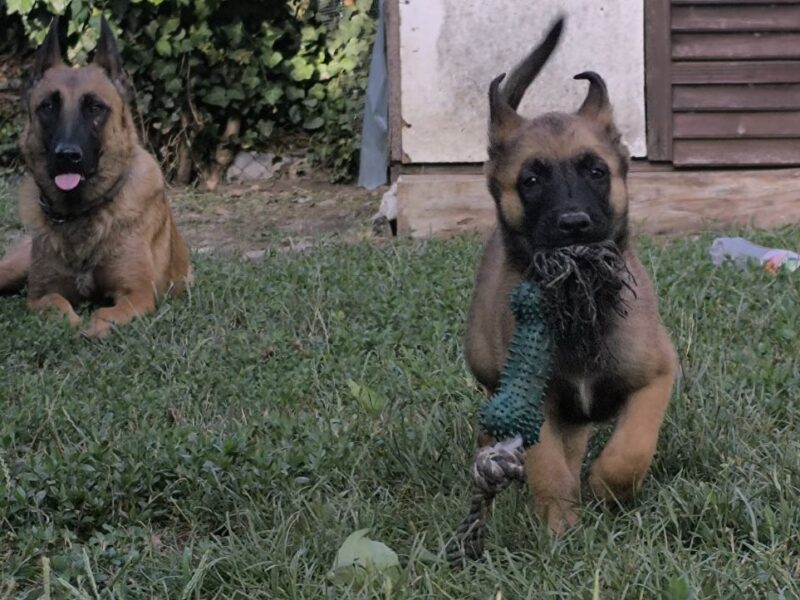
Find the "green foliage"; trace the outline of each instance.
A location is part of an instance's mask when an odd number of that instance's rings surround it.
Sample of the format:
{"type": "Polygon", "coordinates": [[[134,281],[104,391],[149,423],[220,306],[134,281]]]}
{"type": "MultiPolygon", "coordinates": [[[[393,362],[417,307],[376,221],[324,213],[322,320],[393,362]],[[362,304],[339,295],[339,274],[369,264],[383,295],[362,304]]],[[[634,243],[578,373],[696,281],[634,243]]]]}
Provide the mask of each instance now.
{"type": "Polygon", "coordinates": [[[136,89],[136,111],[143,128],[145,143],[156,153],[169,173],[175,173],[182,152],[188,152],[197,170],[210,167],[221,149],[231,151],[286,147],[286,140],[308,146],[312,160],[329,170],[335,180],[347,179],[355,173],[368,60],[375,27],[371,14],[372,0],[360,0],[331,25],[326,25],[307,0],[277,0],[273,2],[250,2],[238,0],[8,0],[5,16],[0,7],[0,27],[22,24],[31,46],[42,42],[52,14],[63,14],[68,21],[68,59],[81,63],[90,58],[97,41],[100,15],[104,13],[117,33],[124,61],[136,89]],[[226,129],[236,132],[225,139],[226,129]]]}

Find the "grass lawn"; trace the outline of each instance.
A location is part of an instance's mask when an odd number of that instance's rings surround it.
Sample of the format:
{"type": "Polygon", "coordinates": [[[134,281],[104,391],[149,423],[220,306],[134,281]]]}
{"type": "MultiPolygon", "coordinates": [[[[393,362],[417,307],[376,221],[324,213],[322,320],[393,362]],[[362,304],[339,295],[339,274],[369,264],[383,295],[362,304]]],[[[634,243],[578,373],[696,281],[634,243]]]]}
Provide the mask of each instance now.
{"type": "MultiPolygon", "coordinates": [[[[464,514],[468,502],[467,469],[473,453],[475,416],[483,395],[474,387],[462,357],[464,322],[479,245],[476,239],[388,245],[327,245],[302,253],[273,253],[257,264],[209,256],[195,258],[196,284],[189,295],[99,342],[81,339],[60,322],[26,314],[22,297],[0,298],[0,598],[358,598],[370,593],[336,587],[326,578],[340,544],[360,527],[399,553],[403,571],[390,590],[373,592],[385,598],[738,598],[799,598],[800,590],[800,385],[798,305],[800,274],[773,276],[755,270],[713,269],[706,254],[711,235],[696,239],[642,244],[642,259],[654,275],[664,315],[678,348],[685,371],[666,419],[658,455],[640,498],[624,507],[603,507],[586,499],[580,526],[553,540],[537,524],[524,487],[508,491],[498,501],[489,544],[490,558],[458,573],[433,559],[464,514]]],[[[797,247],[800,229],[753,236],[766,243],[797,247]]],[[[595,434],[591,455],[608,436],[607,426],[595,434]]],[[[4,200],[4,228],[12,221],[4,200]]]]}

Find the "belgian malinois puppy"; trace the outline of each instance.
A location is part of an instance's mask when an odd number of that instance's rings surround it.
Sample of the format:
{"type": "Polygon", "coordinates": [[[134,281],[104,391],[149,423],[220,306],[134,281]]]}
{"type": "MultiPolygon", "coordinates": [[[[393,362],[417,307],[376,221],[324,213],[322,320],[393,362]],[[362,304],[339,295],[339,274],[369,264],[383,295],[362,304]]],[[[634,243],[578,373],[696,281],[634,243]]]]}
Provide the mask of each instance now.
{"type": "Polygon", "coordinates": [[[524,94],[558,43],[563,24],[559,19],[543,42],[505,78],[501,75],[490,84],[489,158],[485,168],[489,189],[497,208],[497,227],[487,244],[479,267],[469,319],[466,351],[468,363],[477,380],[491,393],[496,390],[515,325],[509,306],[509,293],[525,277],[541,282],[555,337],[552,370],[544,403],[546,415],[539,442],[525,453],[526,473],[538,512],[555,533],[578,520],[575,507],[579,495],[581,467],[593,423],[616,417],[614,433],[589,472],[589,487],[601,499],[626,499],[639,489],[655,453],[659,430],[672,393],[677,361],[672,342],[660,320],[654,288],[637,256],[629,235],[626,181],[629,155],[614,124],[606,86],[599,74],[585,71],[574,78],[589,81],[588,95],[576,113],[552,112],[528,120],[515,112],[524,94]],[[552,266],[553,261],[569,261],[571,266],[552,279],[542,264],[552,266]]]}
{"type": "Polygon", "coordinates": [[[121,324],[153,310],[157,296],[181,291],[192,277],[188,249],[176,229],[158,163],[140,146],[128,103],[128,83],[113,34],[103,19],[96,55],[91,66],[72,68],[62,62],[55,19],[45,40],[37,52],[33,74],[22,96],[27,119],[20,143],[28,171],[20,190],[19,207],[22,220],[33,234],[11,250],[0,264],[0,291],[13,291],[28,283],[29,308],[36,311],[56,310],[78,328],[81,319],[72,307],[83,300],[106,305],[93,312],[86,334],[103,337],[113,324],[121,324]]]}

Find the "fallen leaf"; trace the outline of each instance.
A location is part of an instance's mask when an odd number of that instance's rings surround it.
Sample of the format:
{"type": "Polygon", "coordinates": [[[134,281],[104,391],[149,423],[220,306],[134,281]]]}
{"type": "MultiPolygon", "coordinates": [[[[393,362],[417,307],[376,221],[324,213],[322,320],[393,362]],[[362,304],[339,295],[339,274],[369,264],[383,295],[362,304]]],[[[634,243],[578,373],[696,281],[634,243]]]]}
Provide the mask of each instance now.
{"type": "Polygon", "coordinates": [[[331,581],[338,585],[344,585],[355,584],[361,586],[371,579],[377,576],[386,583],[396,580],[400,573],[400,564],[397,554],[382,542],[372,540],[366,536],[368,529],[361,529],[351,534],[344,542],[337,553],[332,570],[328,576],[331,581]]]}

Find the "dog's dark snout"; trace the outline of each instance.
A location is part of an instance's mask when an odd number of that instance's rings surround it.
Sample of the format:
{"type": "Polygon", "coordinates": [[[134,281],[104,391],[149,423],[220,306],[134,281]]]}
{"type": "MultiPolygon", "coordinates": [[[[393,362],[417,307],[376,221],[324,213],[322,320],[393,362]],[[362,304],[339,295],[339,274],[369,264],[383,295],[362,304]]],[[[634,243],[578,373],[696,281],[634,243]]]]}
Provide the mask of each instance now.
{"type": "Polygon", "coordinates": [[[579,233],[584,232],[591,227],[592,222],[591,219],[587,213],[582,211],[578,211],[576,212],[570,212],[560,215],[557,225],[560,230],[565,233],[579,233]]]}
{"type": "Polygon", "coordinates": [[[63,143],[59,143],[56,147],[55,152],[58,159],[66,163],[79,164],[83,158],[83,154],[82,150],[78,145],[63,143]]]}

